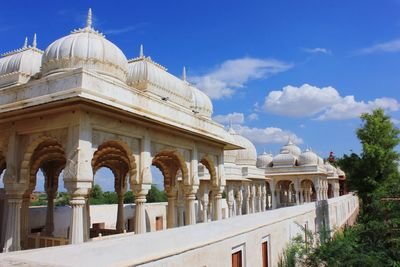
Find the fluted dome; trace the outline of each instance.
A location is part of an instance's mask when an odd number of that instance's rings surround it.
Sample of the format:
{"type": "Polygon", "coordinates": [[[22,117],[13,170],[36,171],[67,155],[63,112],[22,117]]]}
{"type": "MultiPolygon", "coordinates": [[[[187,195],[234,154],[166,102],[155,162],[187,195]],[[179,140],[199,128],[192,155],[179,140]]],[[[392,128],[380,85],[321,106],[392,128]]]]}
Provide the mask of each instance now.
{"type": "Polygon", "coordinates": [[[194,111],[200,115],[207,117],[211,117],[213,111],[213,107],[212,103],[210,99],[205,93],[198,89],[192,86],[190,86],[190,87],[192,94],[192,103],[191,107],[193,111],[194,111]]]}
{"type": "Polygon", "coordinates": [[[338,167],[337,166],[337,170],[338,176],[345,177],[345,172],[341,169],[338,167]]]}
{"type": "Polygon", "coordinates": [[[73,31],[70,35],[58,39],[48,46],[44,53],[42,63],[42,70],[44,75],[66,71],[71,69],[82,68],[94,71],[99,74],[115,78],[125,83],[128,69],[128,65],[127,60],[124,54],[118,47],[108,40],[100,33],[94,30],[91,26],[91,12],[90,12],[86,28],[73,31]]]}
{"type": "Polygon", "coordinates": [[[42,56],[42,51],[32,47],[26,47],[3,55],[0,59],[0,76],[18,72],[19,73],[24,74],[30,76],[34,75],[40,71],[42,56]]]}
{"type": "Polygon", "coordinates": [[[256,165],[257,158],[257,154],[256,149],[252,142],[246,138],[238,134],[231,128],[230,127],[229,132],[233,137],[235,142],[238,146],[244,147],[244,149],[236,150],[236,158],[235,163],[238,165],[256,165]]]}
{"type": "Polygon", "coordinates": [[[272,163],[273,163],[273,167],[292,167],[296,165],[296,158],[290,151],[286,149],[282,149],[280,153],[274,157],[272,163]]]}
{"type": "MultiPolygon", "coordinates": [[[[224,162],[227,163],[236,163],[237,153],[238,150],[224,150],[224,162]]],[[[236,133],[231,127],[228,131],[229,136],[232,143],[235,143],[235,140],[234,135],[236,135],[236,133]]]]}
{"type": "Polygon", "coordinates": [[[289,140],[287,144],[281,148],[281,151],[286,150],[290,152],[288,153],[290,153],[296,157],[298,157],[301,153],[301,149],[297,146],[290,140],[289,140]]]}
{"type": "Polygon", "coordinates": [[[322,157],[318,156],[318,164],[319,166],[324,167],[324,161],[322,157]]]}
{"type": "Polygon", "coordinates": [[[141,90],[145,90],[159,96],[163,99],[176,103],[189,109],[191,106],[193,96],[190,87],[187,83],[167,72],[167,69],[155,62],[149,57],[145,57],[141,52],[140,56],[129,61],[129,66],[127,82],[130,85],[141,90]]]}
{"type": "Polygon", "coordinates": [[[334,167],[328,162],[326,162],[325,165],[324,165],[327,172],[328,173],[333,173],[334,171],[334,167]]]}
{"type": "Polygon", "coordinates": [[[318,160],[319,162],[318,156],[312,151],[308,149],[307,149],[302,153],[300,154],[298,160],[298,164],[301,166],[318,165],[318,160]]]}
{"type": "Polygon", "coordinates": [[[269,166],[273,159],[272,155],[265,152],[262,153],[262,154],[257,157],[256,167],[261,168],[265,168],[269,166]]]}

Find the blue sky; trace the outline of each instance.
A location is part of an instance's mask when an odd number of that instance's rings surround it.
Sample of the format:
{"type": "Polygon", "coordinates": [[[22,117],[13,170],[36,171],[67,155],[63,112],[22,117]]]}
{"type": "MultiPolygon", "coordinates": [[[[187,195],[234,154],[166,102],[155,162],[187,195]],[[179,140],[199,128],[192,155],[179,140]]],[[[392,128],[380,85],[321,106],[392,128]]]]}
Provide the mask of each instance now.
{"type": "Polygon", "coordinates": [[[38,33],[38,47],[44,49],[53,41],[84,25],[87,9],[91,6],[94,16],[94,27],[123,50],[128,58],[137,57],[140,43],[144,45],[145,54],[166,67],[172,73],[180,77],[182,68],[186,66],[189,79],[213,98],[215,119],[225,124],[232,122],[236,130],[245,135],[255,143],[259,153],[264,149],[276,153],[290,135],[303,148],[310,147],[325,158],[332,149],[339,156],[352,150],[359,152],[360,146],[355,136],[355,129],[360,125],[359,114],[377,107],[384,107],[397,124],[400,119],[398,92],[400,88],[400,0],[370,1],[325,1],[321,0],[297,1],[280,0],[276,1],[112,1],[51,1],[24,2],[24,8],[20,8],[11,1],[4,2],[0,11],[0,53],[21,47],[26,35],[31,39],[34,32],[38,33]]]}

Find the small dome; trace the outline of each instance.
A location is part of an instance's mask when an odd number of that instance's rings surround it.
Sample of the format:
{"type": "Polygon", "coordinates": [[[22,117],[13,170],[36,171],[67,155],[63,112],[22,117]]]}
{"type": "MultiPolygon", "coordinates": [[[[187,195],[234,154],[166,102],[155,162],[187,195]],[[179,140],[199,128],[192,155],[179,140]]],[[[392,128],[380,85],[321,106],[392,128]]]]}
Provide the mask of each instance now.
{"type": "Polygon", "coordinates": [[[291,167],[295,166],[296,162],[296,157],[288,150],[282,149],[284,150],[281,150],[280,154],[276,155],[273,159],[272,164],[273,162],[273,167],[291,167]]]}
{"type": "Polygon", "coordinates": [[[238,134],[230,127],[231,128],[227,131],[233,136],[235,143],[239,146],[244,147],[244,149],[235,150],[237,154],[236,157],[235,163],[238,165],[256,165],[257,157],[257,152],[255,147],[251,141],[244,137],[238,134]]]}
{"type": "Polygon", "coordinates": [[[265,152],[257,157],[256,167],[261,168],[265,168],[269,166],[273,159],[272,155],[265,152]]]}
{"type": "Polygon", "coordinates": [[[198,89],[192,86],[190,86],[190,88],[192,92],[192,103],[191,108],[200,115],[207,117],[211,117],[213,111],[213,107],[212,103],[210,99],[205,93],[198,89]]]}
{"type": "Polygon", "coordinates": [[[290,153],[296,157],[298,157],[301,153],[301,149],[297,146],[290,140],[289,140],[287,144],[281,148],[281,153],[284,150],[290,151],[288,152],[290,153]]]}
{"type": "MultiPolygon", "coordinates": [[[[237,158],[237,151],[239,150],[224,150],[224,162],[227,163],[235,163],[237,158]]],[[[236,133],[231,127],[228,131],[229,139],[230,137],[229,141],[230,141],[233,143],[235,143],[234,135],[236,135],[236,133]]]]}
{"type": "Polygon", "coordinates": [[[58,39],[48,46],[43,55],[42,66],[43,75],[48,75],[54,73],[66,71],[71,69],[82,68],[95,71],[99,74],[115,78],[125,83],[128,69],[128,65],[127,60],[124,54],[118,47],[108,40],[100,33],[94,30],[91,26],[91,11],[89,11],[88,19],[86,28],[73,31],[70,35],[58,39]]]}
{"type": "Polygon", "coordinates": [[[345,177],[345,173],[341,168],[337,167],[337,170],[338,176],[345,177]]]}
{"type": "Polygon", "coordinates": [[[40,72],[42,57],[43,52],[38,49],[34,47],[24,47],[24,48],[13,51],[2,55],[2,58],[0,58],[0,76],[18,72],[25,75],[32,76],[39,72],[40,72]]]}
{"type": "Polygon", "coordinates": [[[322,157],[318,156],[318,164],[319,166],[324,167],[324,161],[322,157]]]}
{"type": "Polygon", "coordinates": [[[334,167],[328,162],[326,162],[325,165],[324,165],[327,172],[328,173],[334,173],[334,167]]]}
{"type": "Polygon", "coordinates": [[[307,149],[301,154],[300,155],[298,159],[298,164],[301,166],[314,165],[318,165],[318,160],[319,162],[318,156],[312,151],[308,149],[307,149]]]}
{"type": "Polygon", "coordinates": [[[191,108],[193,96],[193,91],[187,83],[169,73],[166,68],[153,61],[150,57],[145,57],[141,52],[140,56],[129,61],[128,68],[128,75],[127,82],[129,85],[141,90],[145,90],[187,108],[191,108]]]}

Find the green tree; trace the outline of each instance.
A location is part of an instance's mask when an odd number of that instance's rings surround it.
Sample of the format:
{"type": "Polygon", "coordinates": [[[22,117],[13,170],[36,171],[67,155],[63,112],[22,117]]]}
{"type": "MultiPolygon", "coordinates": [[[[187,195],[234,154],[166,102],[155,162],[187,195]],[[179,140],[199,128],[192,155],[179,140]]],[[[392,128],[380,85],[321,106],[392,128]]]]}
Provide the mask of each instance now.
{"type": "Polygon", "coordinates": [[[148,203],[161,202],[165,202],[167,201],[167,197],[165,192],[164,191],[160,191],[155,185],[152,185],[150,190],[149,191],[147,195],[147,201],[148,203]]]}
{"type": "Polygon", "coordinates": [[[399,153],[394,149],[400,142],[398,129],[394,126],[389,117],[385,115],[383,110],[378,109],[369,114],[361,114],[362,125],[356,132],[362,146],[362,152],[359,156],[355,153],[343,156],[338,162],[339,166],[346,172],[349,189],[357,192],[361,202],[361,209],[357,224],[335,235],[333,239],[318,247],[312,254],[308,255],[308,266],[400,266],[400,176],[398,170],[399,153]]]}

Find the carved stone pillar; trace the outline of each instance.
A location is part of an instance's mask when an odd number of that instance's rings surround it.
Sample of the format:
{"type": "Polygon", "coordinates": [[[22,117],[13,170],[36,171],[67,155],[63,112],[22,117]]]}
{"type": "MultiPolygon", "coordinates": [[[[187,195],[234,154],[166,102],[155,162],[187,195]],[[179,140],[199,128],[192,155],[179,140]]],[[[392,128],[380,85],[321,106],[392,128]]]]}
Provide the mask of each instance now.
{"type": "Polygon", "coordinates": [[[70,244],[76,244],[83,243],[84,241],[84,218],[83,211],[85,204],[85,196],[81,196],[77,195],[79,196],[72,196],[70,201],[71,209],[72,209],[71,213],[70,234],[69,238],[70,242],[70,244]]]}
{"type": "Polygon", "coordinates": [[[186,210],[185,215],[185,219],[186,225],[189,225],[196,224],[196,220],[195,203],[197,188],[197,187],[190,186],[190,187],[185,188],[185,208],[186,210]]]}
{"type": "Polygon", "coordinates": [[[136,206],[135,211],[135,233],[138,234],[146,233],[146,215],[145,208],[146,198],[149,188],[150,190],[151,185],[147,186],[149,187],[144,187],[144,186],[139,190],[135,190],[135,202],[136,206]]]}
{"type": "Polygon", "coordinates": [[[176,200],[177,194],[175,190],[171,189],[170,189],[168,190],[167,191],[167,197],[168,201],[167,212],[167,228],[172,228],[176,226],[176,209],[175,211],[176,204],[176,200]]]}
{"type": "Polygon", "coordinates": [[[8,214],[6,232],[3,252],[8,252],[21,250],[20,237],[21,227],[20,222],[21,224],[21,214],[22,196],[10,196],[7,200],[8,210],[8,214]]]}
{"type": "Polygon", "coordinates": [[[202,212],[202,221],[204,222],[208,222],[208,215],[209,197],[208,190],[205,190],[202,195],[202,196],[201,200],[203,209],[202,212]]]}
{"type": "Polygon", "coordinates": [[[265,183],[261,185],[261,210],[263,213],[266,209],[266,202],[267,196],[266,191],[266,187],[265,183]]]}
{"type": "Polygon", "coordinates": [[[28,239],[28,235],[30,234],[29,221],[29,208],[31,191],[29,190],[28,192],[24,194],[21,207],[21,245],[22,249],[27,249],[28,247],[28,243],[27,245],[28,239]]]}
{"type": "Polygon", "coordinates": [[[242,215],[242,204],[243,196],[242,191],[240,187],[241,186],[237,187],[235,194],[236,206],[236,215],[242,215]]]}
{"type": "Polygon", "coordinates": [[[217,188],[213,190],[214,197],[214,201],[213,214],[214,220],[221,220],[222,218],[222,189],[217,188]]]}
{"type": "Polygon", "coordinates": [[[300,185],[299,181],[295,180],[297,181],[294,181],[294,187],[295,191],[296,205],[300,205],[300,198],[299,200],[300,196],[299,198],[300,192],[300,185]]]}
{"type": "Polygon", "coordinates": [[[233,210],[234,200],[233,193],[233,189],[232,185],[227,185],[226,188],[226,198],[228,209],[228,217],[232,217],[233,215],[233,210]]]}
{"type": "Polygon", "coordinates": [[[304,195],[304,190],[305,189],[301,188],[300,193],[300,204],[303,204],[304,202],[304,198],[303,193],[304,195]]]}
{"type": "Polygon", "coordinates": [[[255,213],[255,201],[256,189],[254,184],[251,184],[250,187],[250,194],[249,201],[250,209],[250,213],[255,213]]]}
{"type": "Polygon", "coordinates": [[[261,206],[262,200],[262,192],[261,192],[262,190],[261,185],[258,184],[255,188],[256,188],[256,199],[255,212],[261,212],[262,210],[261,206]]]}
{"type": "Polygon", "coordinates": [[[118,233],[123,233],[125,229],[125,225],[124,210],[124,193],[121,189],[121,191],[117,192],[118,201],[117,220],[116,225],[116,229],[118,233]]]}
{"type": "Polygon", "coordinates": [[[277,198],[276,185],[275,181],[271,180],[270,184],[271,198],[271,209],[276,209],[277,207],[277,198]]]}
{"type": "Polygon", "coordinates": [[[54,188],[47,188],[46,192],[47,194],[47,201],[48,201],[47,205],[46,220],[45,227],[43,233],[46,236],[53,236],[54,226],[54,200],[56,196],[57,192],[58,191],[54,188]]]}
{"type": "Polygon", "coordinates": [[[244,208],[245,214],[250,214],[250,187],[248,184],[244,186],[244,192],[245,190],[244,199],[244,208]]]}

